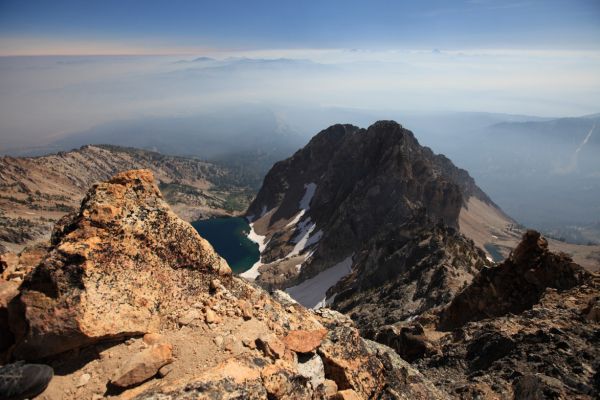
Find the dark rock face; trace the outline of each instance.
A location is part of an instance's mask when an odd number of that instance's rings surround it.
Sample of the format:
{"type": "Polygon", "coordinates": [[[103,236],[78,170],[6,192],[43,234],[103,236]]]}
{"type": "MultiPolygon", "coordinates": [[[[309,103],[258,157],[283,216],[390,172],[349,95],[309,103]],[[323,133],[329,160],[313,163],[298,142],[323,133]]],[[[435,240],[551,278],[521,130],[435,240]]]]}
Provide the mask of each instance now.
{"type": "Polygon", "coordinates": [[[429,326],[424,333],[423,343],[431,340],[436,351],[421,352],[414,361],[417,368],[436,384],[448,391],[450,395],[465,399],[488,398],[541,399],[588,399],[597,398],[600,393],[599,371],[600,365],[600,327],[597,313],[600,296],[600,277],[584,271],[567,256],[548,251],[546,242],[536,231],[528,231],[509,259],[496,267],[484,268],[471,284],[461,291],[446,308],[435,310],[432,315],[416,319],[429,326]],[[435,328],[436,314],[439,320],[436,333],[435,328]],[[449,329],[453,332],[442,332],[449,329]]]}
{"type": "MultiPolygon", "coordinates": [[[[256,220],[262,218],[263,234],[267,235],[268,243],[261,256],[264,264],[284,259],[290,254],[303,223],[315,223],[314,232],[322,232],[321,240],[301,250],[300,254],[315,250],[303,264],[298,277],[276,282],[278,287],[286,287],[309,278],[346,258],[382,232],[385,225],[401,225],[423,214],[434,223],[441,222],[447,226],[457,228],[461,207],[470,196],[479,196],[485,201],[490,201],[477,186],[467,172],[456,167],[444,155],[436,155],[428,148],[421,146],[412,133],[393,121],[380,121],[364,130],[351,125],[335,125],[319,133],[309,143],[290,158],[276,164],[267,175],[262,188],[246,214],[256,220]],[[310,201],[310,208],[302,215],[300,220],[290,223],[299,212],[299,203],[306,192],[306,185],[315,184],[316,189],[310,201]]],[[[261,280],[260,275],[256,281],[272,288],[275,282],[261,280]]]]}
{"type": "Polygon", "coordinates": [[[453,299],[451,304],[442,312],[439,327],[443,329],[453,329],[462,325],[469,321],[474,321],[504,315],[508,313],[518,314],[530,308],[539,301],[547,287],[562,290],[569,289],[589,279],[589,274],[578,265],[572,262],[571,258],[564,254],[556,254],[549,251],[546,240],[540,237],[540,233],[533,231],[526,231],[522,241],[507,260],[498,266],[483,269],[470,286],[453,299]]]}
{"type": "Polygon", "coordinates": [[[378,337],[384,327],[420,314],[434,307],[445,305],[465,286],[469,283],[478,272],[487,262],[482,251],[454,229],[441,224],[435,225],[428,221],[424,215],[403,225],[390,227],[370,241],[355,257],[352,273],[348,275],[329,291],[335,297],[332,307],[351,316],[361,329],[364,336],[382,341],[378,337]]]}
{"type": "Polygon", "coordinates": [[[600,386],[597,378],[600,365],[600,340],[598,323],[586,318],[590,304],[597,299],[600,287],[600,281],[596,278],[563,293],[549,288],[537,305],[518,315],[509,315],[468,323],[439,340],[440,353],[432,356],[427,356],[416,361],[415,366],[436,384],[448,391],[452,395],[467,399],[489,396],[493,398],[537,399],[553,398],[558,399],[594,399],[600,394],[600,386]]]}

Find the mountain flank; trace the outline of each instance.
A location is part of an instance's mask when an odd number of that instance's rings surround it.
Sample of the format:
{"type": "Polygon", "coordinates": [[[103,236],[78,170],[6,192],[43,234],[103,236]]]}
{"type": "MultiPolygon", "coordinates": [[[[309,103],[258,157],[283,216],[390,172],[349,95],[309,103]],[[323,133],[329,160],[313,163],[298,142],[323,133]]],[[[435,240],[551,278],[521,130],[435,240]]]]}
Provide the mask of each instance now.
{"type": "Polygon", "coordinates": [[[231,215],[244,210],[253,193],[234,170],[196,159],[163,155],[158,153],[136,149],[104,145],[89,145],[76,150],[46,156],[26,158],[0,157],[0,246],[17,254],[27,246],[48,240],[53,224],[62,216],[77,209],[87,190],[92,184],[106,179],[120,171],[138,168],[149,168],[154,172],[166,200],[180,216],[188,221],[218,215],[231,215]]]}
{"type": "Polygon", "coordinates": [[[569,399],[573,398],[586,399],[596,398],[600,392],[600,339],[597,334],[600,321],[600,276],[585,270],[564,253],[554,253],[549,250],[547,241],[537,232],[528,230],[508,259],[496,266],[485,268],[448,304],[425,313],[413,320],[387,326],[376,340],[391,345],[405,359],[409,360],[438,386],[459,398],[569,399]]]}

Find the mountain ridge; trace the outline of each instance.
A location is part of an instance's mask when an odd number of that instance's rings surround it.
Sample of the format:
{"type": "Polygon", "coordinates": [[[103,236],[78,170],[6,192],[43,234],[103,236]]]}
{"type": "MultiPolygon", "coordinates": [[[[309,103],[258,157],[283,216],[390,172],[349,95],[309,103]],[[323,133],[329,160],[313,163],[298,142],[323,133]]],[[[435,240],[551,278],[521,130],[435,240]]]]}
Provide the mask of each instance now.
{"type": "Polygon", "coordinates": [[[196,159],[165,155],[144,150],[108,145],[87,145],[77,149],[45,156],[25,158],[4,156],[0,158],[0,187],[2,191],[0,206],[2,213],[0,221],[0,244],[16,253],[26,246],[48,239],[53,223],[65,214],[77,208],[88,187],[94,183],[108,178],[119,171],[135,168],[149,167],[154,170],[166,197],[180,215],[189,220],[218,215],[231,215],[244,209],[252,190],[244,184],[243,179],[235,170],[196,159]]]}

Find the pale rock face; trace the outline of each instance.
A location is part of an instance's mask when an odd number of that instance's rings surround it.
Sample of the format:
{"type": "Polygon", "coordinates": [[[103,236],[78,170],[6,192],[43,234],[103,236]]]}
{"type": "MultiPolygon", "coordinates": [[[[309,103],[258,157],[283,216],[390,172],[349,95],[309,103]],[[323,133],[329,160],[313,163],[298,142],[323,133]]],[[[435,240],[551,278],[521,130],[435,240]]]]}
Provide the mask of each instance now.
{"type": "Polygon", "coordinates": [[[169,317],[184,305],[192,303],[195,295],[208,290],[209,277],[218,277],[224,280],[230,279],[231,271],[225,261],[215,253],[210,244],[198,235],[193,227],[177,217],[163,200],[150,170],[135,170],[118,174],[108,181],[94,186],[83,201],[80,211],[65,220],[63,226],[57,226],[53,235],[54,247],[23,283],[19,304],[24,309],[26,323],[14,330],[18,333],[15,355],[24,358],[48,356],[100,340],[123,337],[154,331],[167,322],[169,317]]]}

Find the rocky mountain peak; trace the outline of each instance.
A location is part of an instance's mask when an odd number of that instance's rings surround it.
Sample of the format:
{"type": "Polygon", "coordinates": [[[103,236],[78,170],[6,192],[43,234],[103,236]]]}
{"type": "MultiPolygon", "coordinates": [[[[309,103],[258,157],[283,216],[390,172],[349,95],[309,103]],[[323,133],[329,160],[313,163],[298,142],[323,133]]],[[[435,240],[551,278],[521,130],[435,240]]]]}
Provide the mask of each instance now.
{"type": "Polygon", "coordinates": [[[306,146],[291,157],[276,164],[266,176],[262,187],[247,213],[256,234],[263,236],[265,245],[261,257],[262,264],[255,273],[258,283],[270,288],[283,288],[303,282],[356,254],[386,227],[414,222],[421,215],[434,224],[441,222],[448,227],[459,228],[459,216],[468,198],[481,193],[481,198],[487,201],[487,196],[478,188],[467,172],[456,167],[444,156],[434,154],[429,148],[421,146],[413,133],[394,121],[378,121],[365,130],[351,125],[334,125],[318,133],[306,146]]]}

